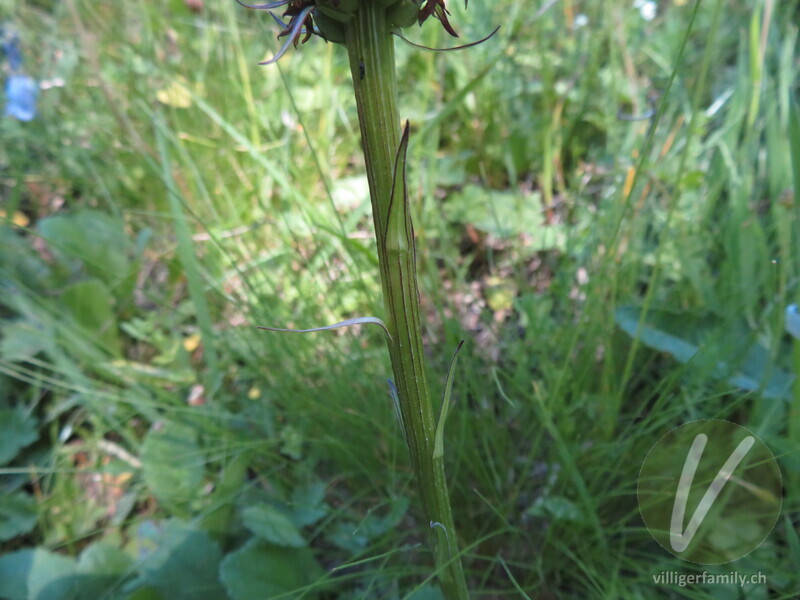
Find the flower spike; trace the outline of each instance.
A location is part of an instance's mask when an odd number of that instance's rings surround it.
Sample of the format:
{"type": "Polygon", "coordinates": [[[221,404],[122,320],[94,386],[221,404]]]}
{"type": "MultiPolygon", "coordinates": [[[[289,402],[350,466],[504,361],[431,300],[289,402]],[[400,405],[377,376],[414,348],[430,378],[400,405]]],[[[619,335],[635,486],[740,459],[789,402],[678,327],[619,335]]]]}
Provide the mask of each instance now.
{"type": "MultiPolygon", "coordinates": [[[[386,11],[388,23],[392,32],[396,34],[398,30],[417,24],[421,25],[431,17],[436,18],[452,37],[460,37],[450,22],[445,0],[275,0],[252,4],[244,0],[235,0],[242,6],[257,10],[266,10],[278,24],[281,30],[277,38],[289,37],[274,57],[258,64],[268,65],[276,62],[286,53],[290,45],[297,46],[308,41],[312,35],[317,35],[329,42],[346,43],[345,29],[363,5],[375,3],[380,5],[379,10],[386,11]],[[281,8],[285,9],[281,17],[271,12],[281,8]]],[[[453,48],[453,50],[465,48],[485,41],[489,36],[480,41],[453,48]]],[[[400,37],[412,45],[429,50],[434,49],[416,45],[400,37]]],[[[465,0],[465,9],[469,1],[465,0]]]]}

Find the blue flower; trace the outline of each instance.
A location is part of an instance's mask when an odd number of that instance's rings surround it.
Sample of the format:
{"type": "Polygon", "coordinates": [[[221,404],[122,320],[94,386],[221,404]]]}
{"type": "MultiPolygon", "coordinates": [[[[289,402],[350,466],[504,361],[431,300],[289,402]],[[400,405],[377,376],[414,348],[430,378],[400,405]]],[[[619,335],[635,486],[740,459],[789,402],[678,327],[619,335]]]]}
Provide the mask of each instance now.
{"type": "Polygon", "coordinates": [[[5,87],[6,97],[5,116],[9,116],[17,119],[21,121],[29,121],[33,119],[36,113],[36,103],[38,92],[38,85],[34,79],[26,75],[18,74],[8,76],[5,87]]]}

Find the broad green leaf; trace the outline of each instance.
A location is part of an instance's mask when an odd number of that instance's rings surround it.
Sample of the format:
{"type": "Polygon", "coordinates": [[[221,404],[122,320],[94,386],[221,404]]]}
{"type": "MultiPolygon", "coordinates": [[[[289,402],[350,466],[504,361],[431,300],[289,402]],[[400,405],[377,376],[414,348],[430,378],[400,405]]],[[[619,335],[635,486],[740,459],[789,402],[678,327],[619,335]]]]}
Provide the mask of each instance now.
{"type": "Polygon", "coordinates": [[[299,460],[303,458],[303,448],[304,438],[302,432],[296,428],[290,425],[286,425],[280,430],[279,437],[281,442],[280,449],[280,453],[294,460],[299,460]]]}
{"type": "Polygon", "coordinates": [[[56,554],[42,548],[35,548],[16,552],[0,557],[0,598],[7,600],[72,600],[75,596],[75,585],[77,565],[74,559],[56,554]]]}
{"type": "MultiPolygon", "coordinates": [[[[638,331],[639,339],[648,347],[673,355],[675,359],[682,363],[686,363],[694,357],[698,350],[697,343],[688,341],[666,329],[645,322],[640,330],[638,329],[640,316],[640,309],[633,307],[620,307],[615,312],[615,319],[619,327],[631,337],[635,337],[638,331]]],[[[651,319],[654,315],[654,311],[651,311],[651,319]]]]}
{"type": "Polygon", "coordinates": [[[0,465],[6,464],[15,458],[21,449],[38,440],[37,422],[33,416],[26,416],[21,409],[0,409],[0,465]]]}
{"type": "Polygon", "coordinates": [[[389,511],[386,516],[381,516],[375,511],[371,512],[361,521],[357,523],[338,521],[332,528],[327,538],[341,548],[353,552],[357,552],[363,549],[371,541],[383,535],[397,526],[403,518],[408,508],[409,500],[405,497],[398,497],[391,500],[389,511]]]}
{"type": "Polygon", "coordinates": [[[637,336],[648,347],[670,354],[681,363],[688,363],[694,368],[705,371],[713,378],[726,380],[733,385],[747,391],[758,392],[766,399],[788,399],[793,376],[774,366],[768,350],[754,340],[747,343],[750,336],[729,328],[709,317],[703,317],[652,310],[648,314],[646,320],[639,329],[641,310],[635,307],[620,307],[615,312],[615,319],[620,328],[631,337],[637,336]]]}
{"type": "Polygon", "coordinates": [[[81,210],[73,213],[56,215],[40,220],[37,225],[40,234],[47,242],[50,249],[60,262],[69,265],[78,261],[88,273],[113,286],[129,276],[131,267],[128,257],[129,244],[122,221],[110,215],[94,210],[81,210]]]}
{"type": "Polygon", "coordinates": [[[105,542],[101,541],[90,545],[81,554],[78,561],[78,570],[79,576],[75,579],[76,593],[76,600],[109,600],[120,598],[119,590],[126,579],[134,573],[134,561],[132,557],[117,547],[105,542]]]}
{"type": "Polygon", "coordinates": [[[168,600],[154,588],[149,586],[137,588],[137,589],[129,595],[125,596],[123,600],[168,600]]]}
{"type": "Polygon", "coordinates": [[[235,510],[234,499],[240,495],[245,482],[250,461],[249,453],[243,452],[228,458],[217,479],[214,491],[207,499],[211,510],[204,515],[201,520],[201,528],[207,531],[219,541],[227,540],[233,532],[231,525],[235,516],[235,510]]]}
{"type": "Polygon", "coordinates": [[[204,456],[198,444],[196,432],[190,427],[172,422],[156,424],[148,433],[143,444],[141,456],[145,481],[158,500],[172,509],[185,508],[188,503],[199,496],[203,478],[205,473],[204,456]]]}
{"type": "Polygon", "coordinates": [[[325,502],[326,485],[321,482],[317,482],[308,485],[296,488],[292,494],[293,521],[300,527],[310,526],[326,516],[329,512],[330,508],[325,502]]]}
{"type": "Polygon", "coordinates": [[[0,541],[5,541],[22,534],[28,533],[36,525],[37,517],[36,507],[34,499],[26,493],[22,492],[18,492],[8,495],[0,496],[0,541]]]}
{"type": "Polygon", "coordinates": [[[374,539],[399,525],[408,510],[409,502],[408,498],[404,496],[400,496],[390,500],[390,507],[388,513],[384,518],[372,511],[360,525],[359,529],[365,533],[370,540],[374,539]]]}
{"type": "Polygon", "coordinates": [[[145,550],[145,555],[139,564],[142,574],[140,581],[143,586],[155,588],[164,598],[186,600],[228,600],[218,580],[218,571],[222,556],[219,545],[205,532],[188,523],[173,518],[154,530],[151,527],[145,535],[151,536],[148,541],[155,547],[150,551],[145,550]]]}
{"type": "Polygon", "coordinates": [[[277,547],[257,540],[253,540],[241,549],[228,555],[222,563],[220,573],[222,581],[228,593],[233,600],[243,600],[266,599],[281,595],[282,600],[291,600],[297,598],[312,599],[316,597],[313,593],[304,593],[300,590],[318,580],[322,573],[310,550],[306,548],[293,548],[277,547]]]}
{"type": "Polygon", "coordinates": [[[9,361],[27,361],[34,357],[40,352],[53,349],[52,334],[42,323],[34,323],[28,320],[22,319],[2,324],[2,339],[0,339],[0,356],[9,361]]]}
{"type": "Polygon", "coordinates": [[[416,590],[406,597],[405,600],[444,600],[444,597],[439,587],[432,585],[426,585],[416,590]]]}
{"type": "Polygon", "coordinates": [[[36,551],[32,549],[24,550],[0,556],[0,598],[7,600],[28,600],[29,596],[28,589],[28,582],[29,574],[32,568],[36,551]]]}
{"type": "Polygon", "coordinates": [[[113,306],[114,300],[107,288],[101,281],[94,279],[76,283],[68,287],[64,292],[61,298],[62,304],[69,309],[76,321],[111,354],[118,357],[122,355],[120,342],[118,334],[118,325],[113,306]]]}
{"type": "Polygon", "coordinates": [[[358,529],[357,523],[339,521],[332,524],[326,531],[326,539],[340,548],[352,554],[356,554],[363,550],[369,542],[368,537],[358,529]]]}
{"type": "Polygon", "coordinates": [[[516,192],[490,190],[476,185],[467,185],[460,191],[451,195],[444,205],[444,212],[448,221],[471,225],[480,230],[500,238],[507,238],[522,234],[530,236],[525,249],[532,252],[549,249],[563,249],[566,244],[567,235],[565,226],[560,224],[546,225],[544,221],[545,211],[538,193],[526,195],[516,192]]]}
{"type": "Polygon", "coordinates": [[[99,541],[88,546],[80,555],[78,562],[78,571],[85,574],[115,576],[121,576],[130,572],[134,566],[134,561],[131,556],[116,546],[104,541],[99,541]]]}
{"type": "Polygon", "coordinates": [[[243,518],[244,524],[250,531],[264,540],[278,546],[293,547],[303,547],[307,545],[306,541],[293,521],[287,514],[268,504],[263,503],[247,507],[243,512],[243,518]]]}
{"type": "MultiPolygon", "coordinates": [[[[51,268],[35,253],[28,240],[21,236],[10,227],[0,223],[0,267],[7,282],[16,282],[36,292],[41,292],[53,286],[53,274],[51,268]]],[[[0,294],[0,304],[8,298],[0,294]]]]}

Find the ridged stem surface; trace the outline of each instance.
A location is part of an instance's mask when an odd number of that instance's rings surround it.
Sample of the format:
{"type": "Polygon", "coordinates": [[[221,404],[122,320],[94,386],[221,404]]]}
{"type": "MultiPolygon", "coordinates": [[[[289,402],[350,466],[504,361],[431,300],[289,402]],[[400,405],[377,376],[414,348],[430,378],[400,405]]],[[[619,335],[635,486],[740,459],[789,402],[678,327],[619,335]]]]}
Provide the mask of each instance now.
{"type": "Polygon", "coordinates": [[[432,403],[425,370],[412,224],[405,186],[405,152],[397,152],[401,145],[400,119],[397,104],[397,82],[393,41],[386,18],[386,10],[379,0],[362,0],[355,16],[346,28],[346,42],[357,104],[377,241],[383,294],[391,340],[388,345],[398,395],[403,427],[417,484],[434,541],[436,563],[443,592],[447,600],[468,600],[468,594],[460,558],[441,455],[434,456],[435,424],[432,403]],[[398,159],[402,164],[395,182],[395,166],[398,159]]]}

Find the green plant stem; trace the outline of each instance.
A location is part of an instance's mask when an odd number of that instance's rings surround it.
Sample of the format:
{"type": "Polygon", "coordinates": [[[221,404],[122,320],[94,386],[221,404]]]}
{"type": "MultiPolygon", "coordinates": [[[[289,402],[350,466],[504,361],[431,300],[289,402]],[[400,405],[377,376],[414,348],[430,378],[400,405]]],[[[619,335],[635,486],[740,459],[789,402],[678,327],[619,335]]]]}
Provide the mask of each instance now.
{"type": "Polygon", "coordinates": [[[456,538],[442,458],[438,453],[434,456],[435,425],[431,398],[426,377],[419,309],[413,233],[404,184],[404,168],[398,168],[397,185],[403,185],[402,201],[392,202],[396,160],[405,162],[404,152],[398,152],[401,144],[400,120],[397,105],[397,83],[393,41],[383,6],[377,0],[361,1],[358,11],[346,29],[346,41],[354,86],[366,163],[378,249],[383,296],[391,339],[388,343],[393,372],[397,386],[402,423],[418,487],[434,541],[437,568],[445,598],[449,600],[466,600],[468,594],[456,538]]]}

